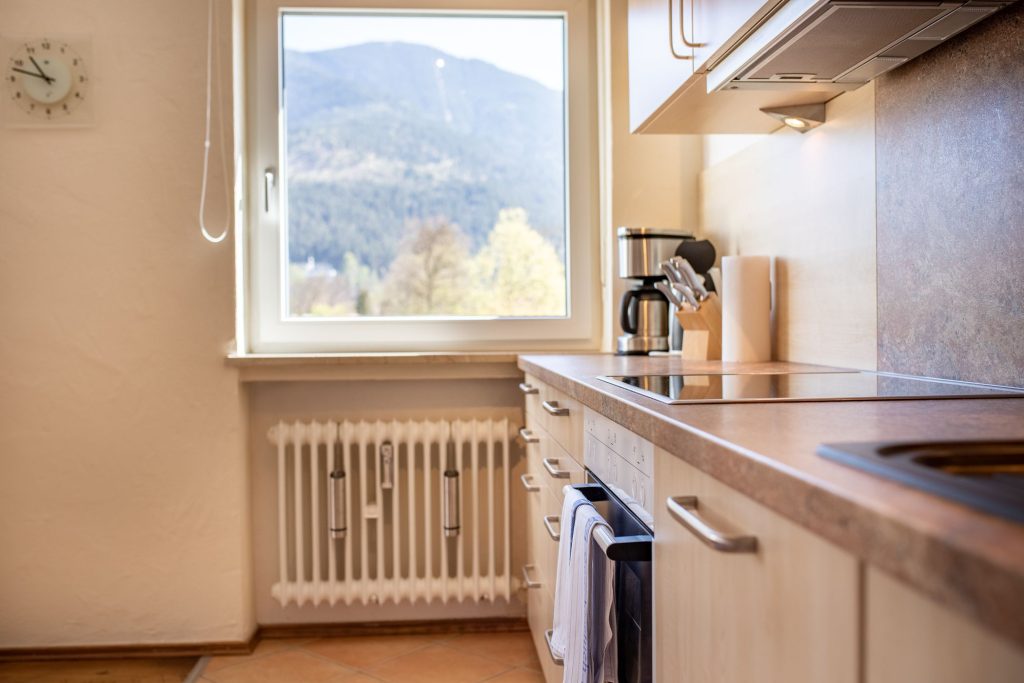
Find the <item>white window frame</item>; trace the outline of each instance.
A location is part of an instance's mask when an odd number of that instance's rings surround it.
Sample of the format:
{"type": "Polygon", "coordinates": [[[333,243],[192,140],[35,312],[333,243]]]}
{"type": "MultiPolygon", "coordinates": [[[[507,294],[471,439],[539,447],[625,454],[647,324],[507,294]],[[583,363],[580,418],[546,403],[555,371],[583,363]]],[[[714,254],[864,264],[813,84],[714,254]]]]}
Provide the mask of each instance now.
{"type": "Polygon", "coordinates": [[[589,0],[310,0],[300,3],[277,0],[250,0],[245,6],[246,62],[246,232],[242,252],[246,349],[247,353],[289,353],[594,349],[600,344],[601,290],[599,282],[598,191],[597,37],[595,5],[589,0]],[[567,148],[566,165],[568,315],[564,318],[370,318],[322,319],[287,318],[283,315],[286,271],[282,268],[284,243],[280,220],[282,183],[277,182],[269,195],[264,192],[266,169],[281,169],[284,150],[280,148],[280,12],[321,9],[354,9],[370,11],[411,10],[475,14],[564,16],[566,29],[567,148]]]}

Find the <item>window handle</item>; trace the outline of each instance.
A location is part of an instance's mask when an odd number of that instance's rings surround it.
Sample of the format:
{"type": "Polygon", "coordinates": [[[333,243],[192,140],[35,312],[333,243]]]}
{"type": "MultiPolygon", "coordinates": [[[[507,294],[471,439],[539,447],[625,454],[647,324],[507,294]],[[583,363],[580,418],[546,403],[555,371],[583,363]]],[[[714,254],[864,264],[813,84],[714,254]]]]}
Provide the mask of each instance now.
{"type": "Polygon", "coordinates": [[[270,199],[272,191],[276,184],[276,180],[275,169],[272,167],[267,167],[264,171],[264,207],[265,213],[270,213],[270,199]]]}

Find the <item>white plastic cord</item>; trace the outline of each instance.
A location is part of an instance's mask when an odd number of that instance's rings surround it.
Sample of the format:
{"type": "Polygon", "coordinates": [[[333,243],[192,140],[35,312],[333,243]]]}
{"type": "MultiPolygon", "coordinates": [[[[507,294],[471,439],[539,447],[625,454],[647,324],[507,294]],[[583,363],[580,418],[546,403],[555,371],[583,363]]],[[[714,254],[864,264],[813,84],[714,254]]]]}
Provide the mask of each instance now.
{"type": "MultiPolygon", "coordinates": [[[[198,216],[201,233],[206,240],[212,243],[219,243],[225,239],[229,231],[230,220],[225,217],[225,224],[221,234],[214,236],[208,231],[205,224],[205,209],[207,192],[210,139],[211,133],[210,129],[212,102],[212,70],[214,43],[214,9],[213,0],[208,0],[208,32],[206,68],[206,92],[205,125],[201,193],[198,216]]],[[[218,107],[218,123],[220,134],[219,143],[221,158],[222,175],[224,186],[225,206],[230,207],[230,197],[224,145],[224,131],[222,107],[218,107]]],[[[220,85],[218,80],[218,102],[220,102],[220,85]]],[[[219,43],[217,49],[218,64],[220,63],[219,43]]]]}

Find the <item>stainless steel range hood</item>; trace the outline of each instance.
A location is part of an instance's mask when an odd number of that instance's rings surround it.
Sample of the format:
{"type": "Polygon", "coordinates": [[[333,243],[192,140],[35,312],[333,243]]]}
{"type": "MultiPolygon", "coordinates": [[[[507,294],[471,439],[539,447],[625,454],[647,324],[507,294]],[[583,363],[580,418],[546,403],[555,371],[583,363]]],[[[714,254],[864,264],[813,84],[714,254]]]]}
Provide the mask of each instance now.
{"type": "Polygon", "coordinates": [[[1009,0],[938,2],[897,1],[790,0],[782,5],[733,49],[710,66],[707,76],[707,91],[764,90],[840,92],[857,88],[881,74],[922,54],[1013,1],[1009,0]]]}

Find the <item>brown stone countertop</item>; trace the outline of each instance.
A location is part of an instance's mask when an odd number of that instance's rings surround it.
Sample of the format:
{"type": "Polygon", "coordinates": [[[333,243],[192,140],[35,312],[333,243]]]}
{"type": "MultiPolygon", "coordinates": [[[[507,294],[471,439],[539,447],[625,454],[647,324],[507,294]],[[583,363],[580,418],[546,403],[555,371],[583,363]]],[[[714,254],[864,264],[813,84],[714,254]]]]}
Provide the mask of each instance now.
{"type": "Polygon", "coordinates": [[[757,501],[1013,641],[1024,646],[1024,526],[817,456],[815,450],[823,442],[962,439],[1024,439],[1024,399],[976,399],[667,405],[596,379],[596,375],[742,371],[749,372],[811,371],[825,368],[787,363],[725,364],[718,362],[687,362],[677,358],[618,357],[610,355],[521,355],[519,367],[757,501]]]}

